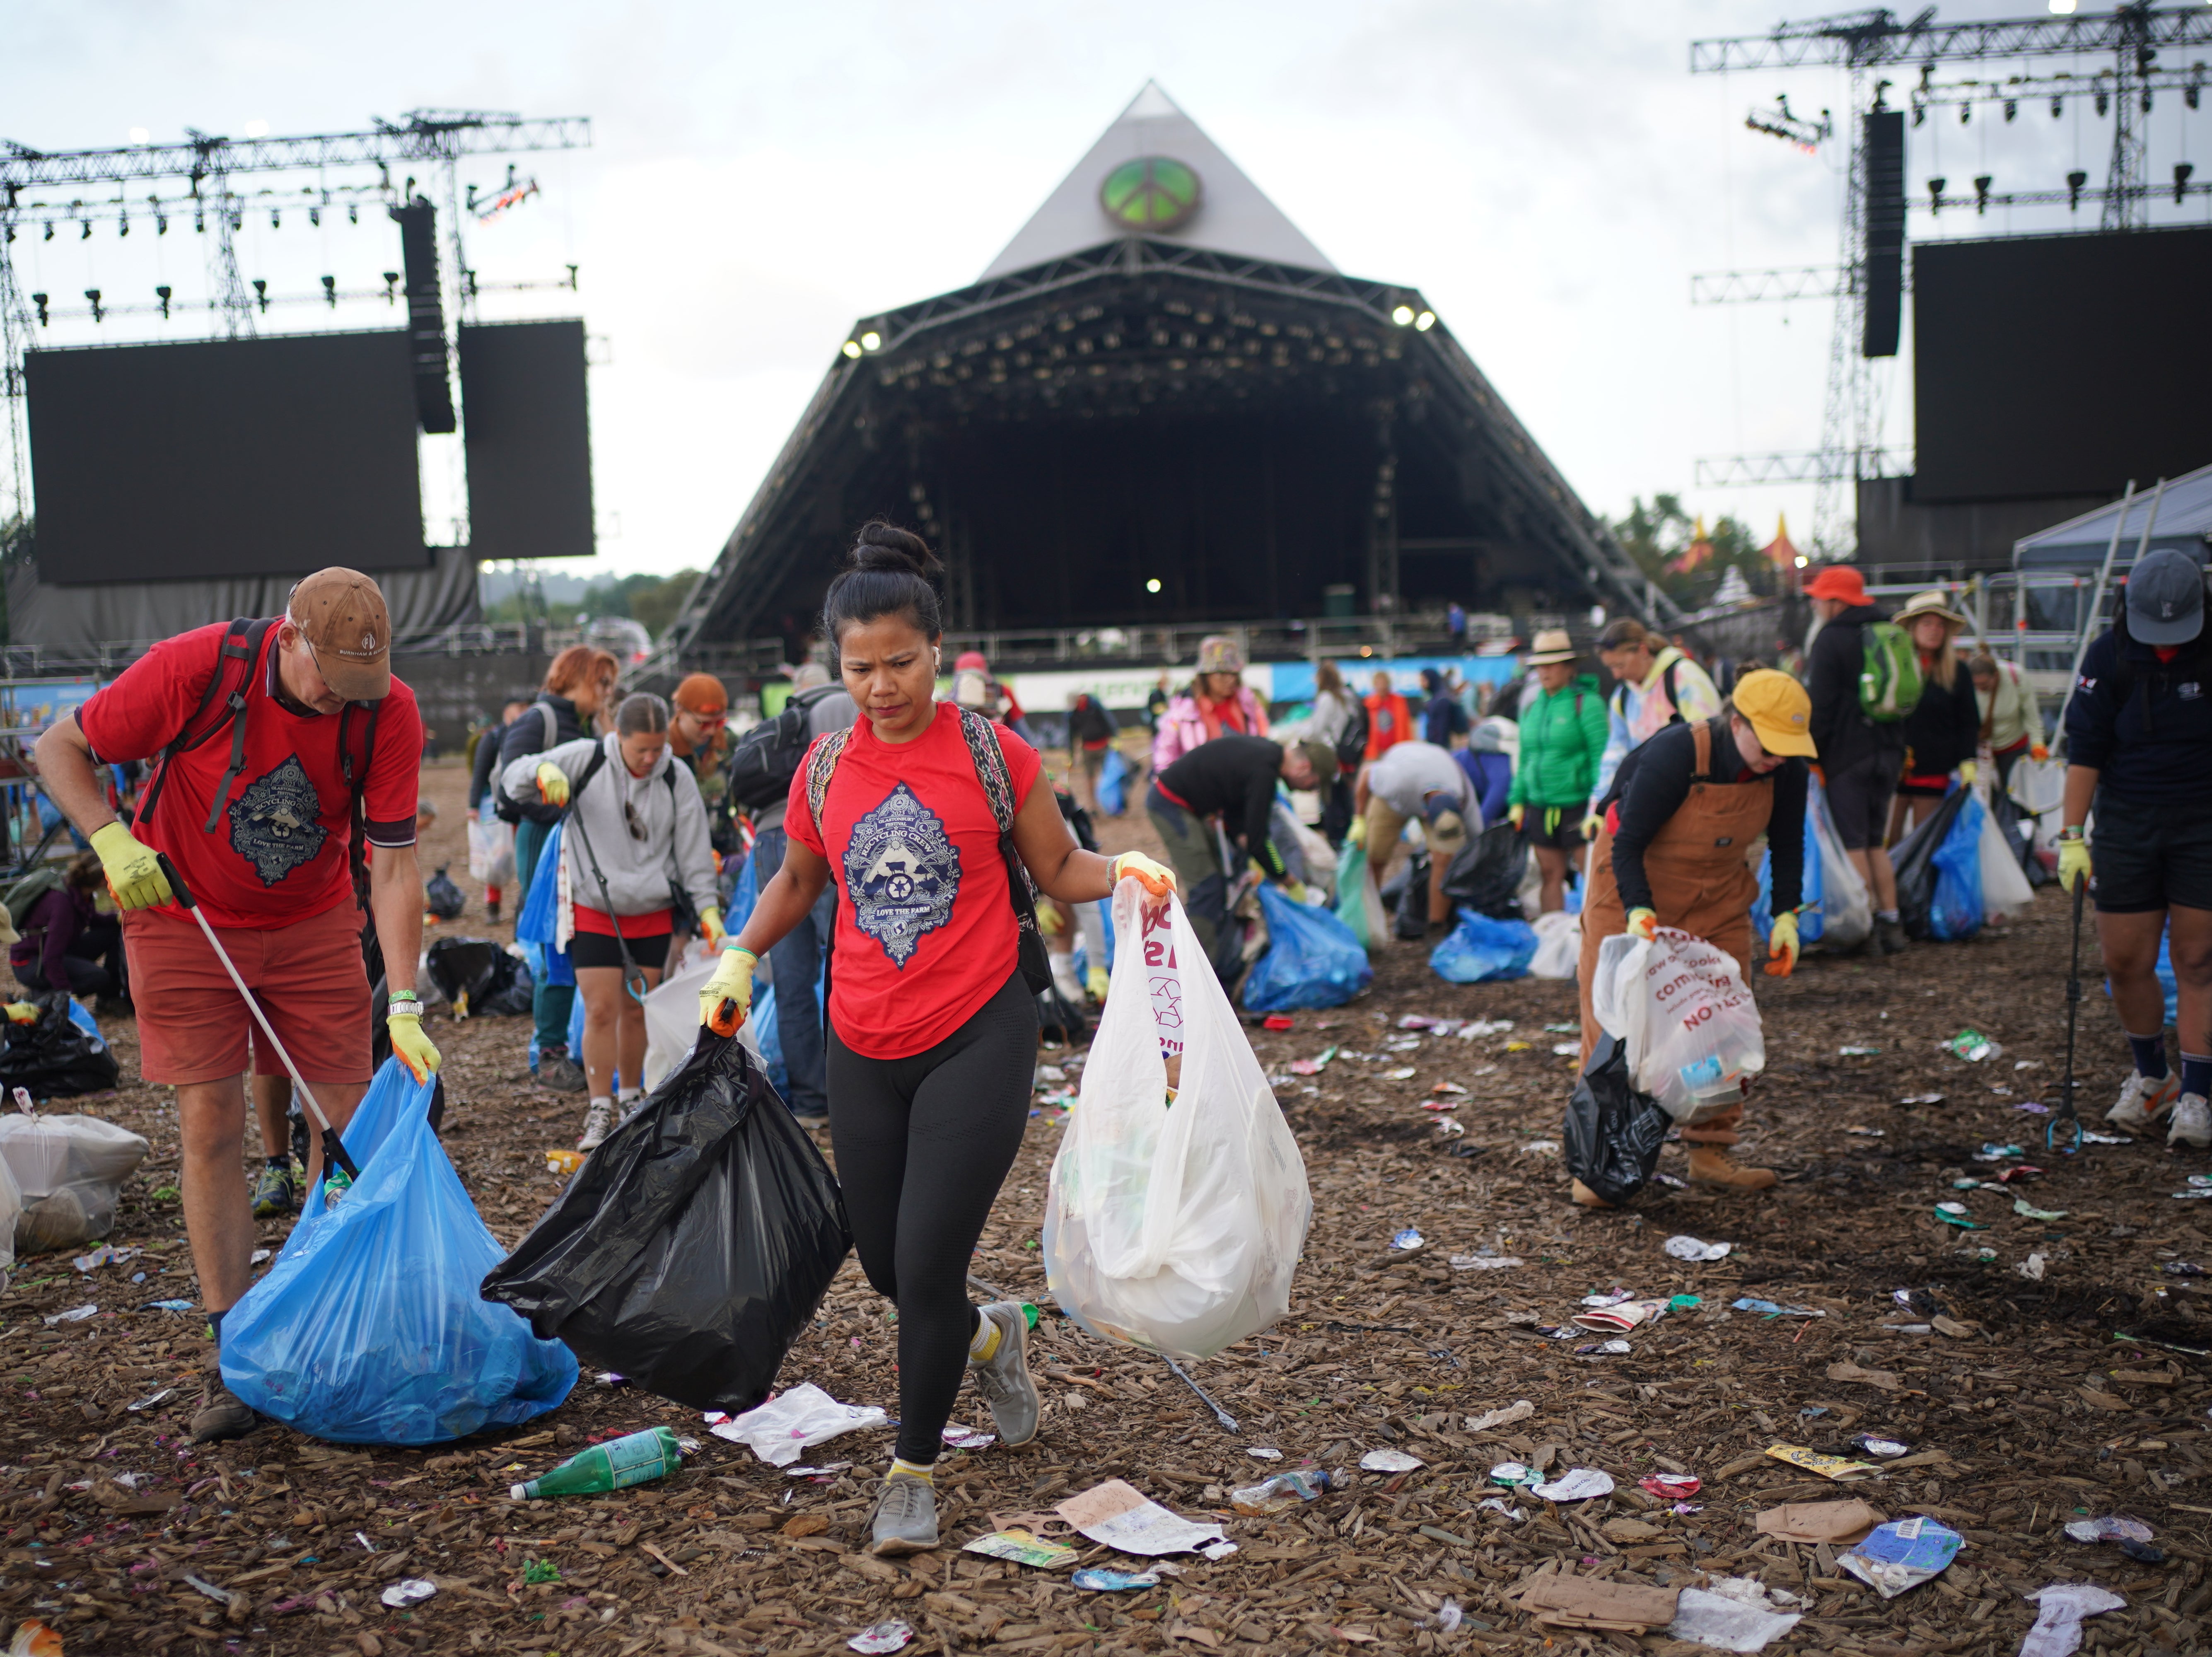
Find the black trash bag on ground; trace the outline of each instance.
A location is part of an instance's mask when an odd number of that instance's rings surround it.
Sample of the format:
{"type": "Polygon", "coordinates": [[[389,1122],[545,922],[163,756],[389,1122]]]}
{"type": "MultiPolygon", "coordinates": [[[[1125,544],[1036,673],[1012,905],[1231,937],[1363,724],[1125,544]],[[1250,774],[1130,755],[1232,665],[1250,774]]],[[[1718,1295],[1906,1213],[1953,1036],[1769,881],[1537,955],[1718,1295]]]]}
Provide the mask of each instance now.
{"type": "Polygon", "coordinates": [[[1958,787],[1947,795],[1935,811],[1902,840],[1890,853],[1895,873],[1899,918],[1909,937],[1917,939],[1932,939],[1931,909],[1937,874],[1934,860],[1970,794],[1966,789],[1958,787]]]}
{"type": "Polygon", "coordinates": [[[522,1015],[530,1013],[532,980],[526,964],[510,954],[497,941],[471,937],[439,938],[426,950],[425,970],[441,995],[458,1010],[463,1006],[471,1014],[522,1015]]]}
{"type": "Polygon", "coordinates": [[[31,1024],[6,1023],[4,1046],[0,1047],[0,1089],[27,1089],[35,1102],[94,1094],[118,1087],[119,1065],[104,1040],[76,1022],[71,1014],[71,998],[66,992],[52,992],[23,998],[40,1010],[38,1019],[31,1024]]]}
{"type": "Polygon", "coordinates": [[[1242,953],[1248,927],[1246,922],[1229,907],[1231,882],[1218,871],[1197,880],[1183,897],[1187,913],[1193,920],[1211,920],[1216,932],[1211,962],[1224,988],[1233,996],[1247,967],[1242,953]]]}
{"type": "Polygon", "coordinates": [[[1414,853],[1409,862],[1406,880],[1396,898],[1393,928],[1395,938],[1404,940],[1419,940],[1425,937],[1429,927],[1429,895],[1431,867],[1430,854],[1424,849],[1414,853]]]}
{"type": "Polygon", "coordinates": [[[2035,819],[2024,811],[2008,792],[1992,790],[1991,811],[2006,843],[2019,861],[2032,889],[2039,889],[2056,878],[2033,854],[2033,845],[2035,819]]]}
{"type": "Polygon", "coordinates": [[[824,1160],[741,1042],[702,1029],[692,1053],[592,1154],[530,1234],[483,1280],[483,1296],[513,1307],[542,1338],[559,1338],[587,1367],[614,1369],[648,1391],[694,1409],[742,1412],[765,1400],[791,1344],[809,1324],[851,1244],[842,1193],[824,1160]]]}
{"type": "Polygon", "coordinates": [[[1447,871],[1443,885],[1445,896],[1453,904],[1492,919],[1524,920],[1519,895],[1527,865],[1527,842],[1522,832],[1509,822],[1500,822],[1481,831],[1456,855],[1447,871]]]}
{"type": "Polygon", "coordinates": [[[1617,1205],[1627,1203],[1650,1181],[1672,1119],[1650,1095],[1635,1090],[1621,1042],[1609,1034],[1602,1036],[1571,1096],[1563,1123],[1562,1140],[1568,1172],[1606,1202],[1617,1205]]]}
{"type": "Polygon", "coordinates": [[[1081,1009],[1069,1001],[1054,985],[1036,994],[1036,1000],[1040,1020],[1040,1040],[1047,1045],[1073,1047],[1085,1041],[1089,1035],[1089,1023],[1081,1009]]]}
{"type": "Polygon", "coordinates": [[[424,887],[426,908],[441,920],[449,920],[459,916],[465,906],[465,895],[447,874],[447,866],[441,865],[424,887]]]}

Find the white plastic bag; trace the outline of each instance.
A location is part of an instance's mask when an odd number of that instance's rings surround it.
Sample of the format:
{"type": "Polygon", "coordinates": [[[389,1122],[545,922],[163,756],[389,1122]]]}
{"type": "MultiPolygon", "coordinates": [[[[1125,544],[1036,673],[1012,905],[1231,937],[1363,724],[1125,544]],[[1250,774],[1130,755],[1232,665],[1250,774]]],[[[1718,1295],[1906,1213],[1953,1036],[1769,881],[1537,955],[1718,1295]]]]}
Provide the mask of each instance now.
{"type": "Polygon", "coordinates": [[[1697,1121],[1727,1108],[1741,1096],[1744,1079],[1764,1070],[1765,1053],[1759,1013],[1739,962],[1715,944],[1674,929],[1661,928],[1655,944],[1607,938],[1601,946],[1598,984],[1593,985],[1593,1009],[1604,1028],[1621,1039],[1638,1089],[1653,1095],[1678,1122],[1697,1121]]]}
{"type": "Polygon", "coordinates": [[[713,1435],[750,1448],[762,1460],[781,1468],[797,1462],[804,1450],[851,1431],[873,1429],[889,1424],[885,1412],[878,1406],[842,1404],[812,1382],[802,1382],[748,1412],[711,1426],[713,1435]]]}
{"type": "Polygon", "coordinates": [[[1577,975],[1581,942],[1580,915],[1556,912],[1540,915],[1533,924],[1539,943],[1528,968],[1529,976],[1547,979],[1573,980],[1577,975]]]}
{"type": "Polygon", "coordinates": [[[20,1188],[5,1159],[0,1159],[0,1289],[4,1289],[6,1280],[5,1272],[15,1262],[15,1235],[24,1208],[20,1188]]]}
{"type": "MultiPolygon", "coordinates": [[[[715,968],[717,956],[695,939],[687,954],[658,986],[647,992],[643,1007],[647,1038],[647,1050],[641,1069],[641,1081],[647,1093],[654,1089],[691,1053],[700,1029],[698,997],[715,968]]],[[[752,1019],[747,1018],[738,1034],[757,1063],[761,1057],[752,1019]]]]}
{"type": "Polygon", "coordinates": [[[1857,947],[1871,933],[1873,920],[1870,896],[1864,881],[1843,847],[1825,791],[1814,781],[1810,791],[1816,842],[1821,859],[1822,923],[1820,942],[1830,950],[1841,950],[1857,947]]]}
{"type": "Polygon", "coordinates": [[[2025,911],[2033,905],[2033,893],[2022,867],[1990,807],[1990,798],[1986,784],[1977,784],[1977,792],[1984,809],[1978,847],[1984,907],[1989,919],[2008,918],[2025,911]]]}
{"type": "Polygon", "coordinates": [[[514,860],[513,825],[496,818],[488,822],[471,817],[467,821],[469,871],[471,877],[489,886],[507,886],[514,883],[517,870],[514,860]]]}
{"type": "Polygon", "coordinates": [[[1124,879],[1114,896],[1116,957],[1109,994],[1083,1074],[1080,1096],[1052,1169],[1042,1252],[1057,1302],[1091,1333],[1188,1360],[1202,1359],[1286,1315],[1291,1278],[1312,1212],[1303,1160],[1262,1071],[1178,901],[1170,900],[1165,918],[1146,909],[1134,879],[1124,879]],[[1177,1099],[1167,1102],[1164,1054],[1173,1050],[1182,1057],[1177,1099]]]}
{"type": "Polygon", "coordinates": [[[1304,883],[1326,893],[1334,891],[1339,855],[1323,836],[1316,830],[1293,820],[1297,843],[1307,869],[1304,883]]]}
{"type": "Polygon", "coordinates": [[[16,1253],[26,1255],[87,1242],[105,1235],[112,1226],[120,1184],[149,1154],[149,1144],[137,1134],[85,1114],[35,1115],[15,1113],[0,1118],[0,1160],[4,1160],[18,1189],[21,1210],[13,1231],[16,1253]]]}

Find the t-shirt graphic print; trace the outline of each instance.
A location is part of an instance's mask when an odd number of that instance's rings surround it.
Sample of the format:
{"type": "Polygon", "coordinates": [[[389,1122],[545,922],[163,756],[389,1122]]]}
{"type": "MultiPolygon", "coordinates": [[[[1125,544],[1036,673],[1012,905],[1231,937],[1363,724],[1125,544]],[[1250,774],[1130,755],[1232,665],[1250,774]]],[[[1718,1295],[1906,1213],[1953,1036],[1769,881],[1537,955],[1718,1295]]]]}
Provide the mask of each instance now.
{"type": "Polygon", "coordinates": [[[252,865],[264,887],[274,887],[296,870],[313,861],[329,837],[320,821],[320,803],[314,785],[295,754],[253,781],[228,809],[233,848],[252,865]]]}
{"type": "Polygon", "coordinates": [[[925,934],[949,924],[960,884],[961,857],[943,822],[902,780],[878,805],[856,819],[843,858],[846,889],[851,897],[856,929],[878,943],[893,964],[903,969],[925,934]]]}

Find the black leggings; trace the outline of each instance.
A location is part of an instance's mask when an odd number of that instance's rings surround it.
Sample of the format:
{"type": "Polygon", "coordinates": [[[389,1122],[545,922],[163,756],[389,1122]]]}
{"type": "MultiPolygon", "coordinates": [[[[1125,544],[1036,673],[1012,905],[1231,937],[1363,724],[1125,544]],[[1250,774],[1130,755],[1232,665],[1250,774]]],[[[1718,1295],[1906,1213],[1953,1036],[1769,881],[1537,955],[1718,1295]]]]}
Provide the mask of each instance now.
{"type": "Polygon", "coordinates": [[[962,1379],[975,1325],[966,1281],[974,1248],[1026,1129],[1040,1028],[1035,999],[1017,969],[986,1005],[946,1040],[910,1058],[877,1060],[852,1053],[832,1025],[829,1036],[826,1075],[832,1143],[857,1253],[871,1285],[897,1306],[901,1419],[896,1454],[910,1463],[926,1466],[937,1459],[962,1379]]]}

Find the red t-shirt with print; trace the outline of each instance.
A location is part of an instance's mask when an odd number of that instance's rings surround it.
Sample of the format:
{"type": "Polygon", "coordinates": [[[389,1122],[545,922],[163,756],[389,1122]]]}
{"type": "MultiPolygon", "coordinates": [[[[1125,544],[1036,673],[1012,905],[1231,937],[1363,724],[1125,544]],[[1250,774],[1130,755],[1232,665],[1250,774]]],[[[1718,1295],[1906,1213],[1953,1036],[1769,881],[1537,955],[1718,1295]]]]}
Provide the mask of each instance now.
{"type": "MultiPolygon", "coordinates": [[[[173,859],[196,901],[219,928],[274,929],[318,915],[353,897],[348,860],[351,792],[341,768],[338,743],[341,720],[356,766],[366,748],[367,707],[356,704],[343,715],[295,714],[272,695],[278,627],[270,627],[245,682],[247,702],[244,762],[230,785],[229,800],[211,833],[204,829],[215,790],[230,764],[234,740],[222,696],[196,719],[192,717],[216,668],[228,625],[218,622],[161,642],[79,708],[78,724],[100,761],[151,760],[191,721],[195,736],[222,719],[220,731],[172,762],[152,817],[131,827],[138,841],[173,859]]],[[[378,712],[364,802],[368,840],[375,847],[412,847],[424,730],[413,692],[395,676],[378,712]]],[[[223,686],[237,686],[242,665],[228,661],[223,686]]]]}
{"type": "MultiPolygon", "coordinates": [[[[803,763],[789,793],[786,824],[790,837],[826,858],[839,892],[830,1001],[830,1021],[848,1048],[866,1057],[885,1059],[912,1056],[946,1039],[1001,988],[1017,965],[1018,932],[995,821],[961,728],[957,707],[939,703],[933,723],[917,739],[900,745],[881,742],[866,719],[856,721],[827,792],[819,835],[807,800],[807,766],[803,763]]],[[[1041,759],[1018,735],[994,725],[1018,807],[1042,771],[1041,759]]]]}

